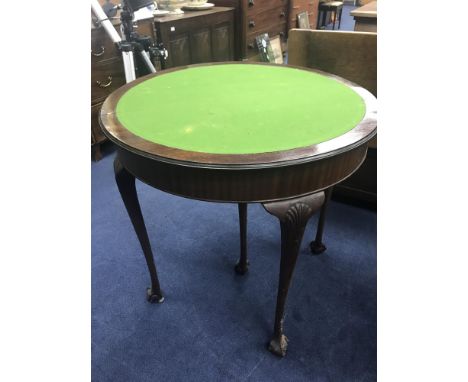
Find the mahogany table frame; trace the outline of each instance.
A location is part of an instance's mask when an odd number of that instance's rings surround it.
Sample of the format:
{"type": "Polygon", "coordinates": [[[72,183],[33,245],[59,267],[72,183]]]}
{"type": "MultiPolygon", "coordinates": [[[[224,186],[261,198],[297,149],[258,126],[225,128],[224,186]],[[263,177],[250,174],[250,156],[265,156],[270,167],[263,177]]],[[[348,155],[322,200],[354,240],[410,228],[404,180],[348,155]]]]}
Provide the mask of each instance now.
{"type": "MultiPolygon", "coordinates": [[[[360,86],[336,76],[317,70],[295,67],[298,69],[315,72],[334,79],[350,87],[360,95],[366,104],[366,113],[360,123],[351,130],[340,136],[325,142],[305,147],[282,151],[254,154],[213,154],[194,152],[163,146],[136,136],[122,125],[116,116],[115,109],[120,97],[129,89],[147,79],[178,70],[201,66],[227,64],[215,63],[179,67],[142,77],[114,91],[105,101],[100,112],[100,124],[106,136],[117,145],[117,153],[114,164],[116,182],[142,248],[150,274],[151,286],[147,291],[147,297],[149,302],[162,302],[164,298],[161,292],[152,250],[136,193],[135,179],[166,192],[188,198],[207,201],[238,203],[240,224],[241,254],[235,270],[242,275],[248,268],[246,241],[247,203],[260,202],[268,212],[279,219],[281,230],[281,261],[273,337],[269,343],[269,350],[280,356],[286,355],[287,341],[283,328],[285,302],[306,224],[313,213],[325,208],[325,191],[345,179],[357,170],[366,157],[367,143],[376,135],[376,99],[372,94],[360,86]]],[[[266,63],[247,63],[251,65],[275,65],[266,63]]],[[[247,64],[240,62],[228,62],[240,65],[247,64]]]]}

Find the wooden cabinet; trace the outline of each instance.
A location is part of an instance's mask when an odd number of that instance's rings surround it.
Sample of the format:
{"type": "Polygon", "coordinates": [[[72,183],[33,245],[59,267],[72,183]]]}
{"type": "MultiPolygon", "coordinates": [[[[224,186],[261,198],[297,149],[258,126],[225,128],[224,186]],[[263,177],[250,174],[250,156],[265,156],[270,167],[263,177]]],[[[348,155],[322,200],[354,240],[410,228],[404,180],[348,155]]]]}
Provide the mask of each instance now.
{"type": "Polygon", "coordinates": [[[212,62],[231,61],[235,59],[234,33],[234,9],[227,7],[215,7],[205,11],[186,11],[181,15],[170,15],[159,18],[155,18],[154,22],[156,38],[157,43],[163,43],[168,52],[168,57],[165,63],[166,68],[206,62],[212,62]]]}
{"type": "Polygon", "coordinates": [[[217,5],[235,7],[235,15],[236,55],[241,59],[254,59],[258,54],[258,50],[255,41],[255,37],[263,33],[268,33],[270,38],[280,36],[284,44],[286,40],[288,27],[289,0],[211,0],[217,5]]]}
{"type": "MultiPolygon", "coordinates": [[[[121,54],[107,34],[103,27],[92,25],[91,32],[91,135],[92,157],[96,160],[101,159],[100,146],[106,139],[100,128],[98,120],[98,114],[101,106],[106,97],[113,91],[125,84],[124,68],[121,54]]],[[[153,24],[153,19],[147,19],[138,21],[136,30],[140,35],[149,36],[154,39],[153,24]]],[[[120,34],[119,22],[117,19],[115,22],[116,29],[120,34]]]]}

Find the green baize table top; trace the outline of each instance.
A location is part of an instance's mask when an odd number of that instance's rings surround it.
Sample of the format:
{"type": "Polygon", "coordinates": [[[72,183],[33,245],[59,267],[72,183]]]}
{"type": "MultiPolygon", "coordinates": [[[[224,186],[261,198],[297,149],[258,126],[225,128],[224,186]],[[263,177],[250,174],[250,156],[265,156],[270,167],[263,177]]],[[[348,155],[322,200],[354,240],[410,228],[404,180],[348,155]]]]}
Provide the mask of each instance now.
{"type": "Polygon", "coordinates": [[[116,115],[119,121],[127,130],[144,139],[162,145],[189,151],[218,154],[251,154],[281,151],[314,145],[337,137],[353,129],[365,116],[365,104],[362,98],[348,86],[336,80],[314,72],[285,66],[246,64],[221,64],[192,67],[153,77],[134,86],[124,93],[116,105],[116,115]]]}

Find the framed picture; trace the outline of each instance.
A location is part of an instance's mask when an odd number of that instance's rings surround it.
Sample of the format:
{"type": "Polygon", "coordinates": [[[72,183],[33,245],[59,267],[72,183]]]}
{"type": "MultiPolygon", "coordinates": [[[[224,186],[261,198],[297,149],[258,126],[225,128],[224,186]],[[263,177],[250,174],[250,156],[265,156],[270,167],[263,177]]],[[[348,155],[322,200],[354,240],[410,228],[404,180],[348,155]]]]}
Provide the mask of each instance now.
{"type": "Polygon", "coordinates": [[[283,56],[281,44],[281,40],[279,36],[276,36],[270,40],[270,42],[272,49],[274,57],[274,63],[281,64],[283,64],[283,56]]]}
{"type": "Polygon", "coordinates": [[[268,62],[272,63],[283,64],[283,57],[281,45],[281,41],[279,36],[274,37],[270,40],[269,36],[266,32],[256,37],[256,41],[259,52],[260,58],[262,62],[268,62]]]}
{"type": "Polygon", "coordinates": [[[270,41],[268,33],[264,33],[256,37],[256,41],[258,50],[260,55],[260,58],[262,62],[274,62],[274,54],[270,41]]]}
{"type": "Polygon", "coordinates": [[[303,29],[310,29],[310,24],[308,14],[307,12],[302,12],[298,14],[297,17],[298,28],[303,29]]]}

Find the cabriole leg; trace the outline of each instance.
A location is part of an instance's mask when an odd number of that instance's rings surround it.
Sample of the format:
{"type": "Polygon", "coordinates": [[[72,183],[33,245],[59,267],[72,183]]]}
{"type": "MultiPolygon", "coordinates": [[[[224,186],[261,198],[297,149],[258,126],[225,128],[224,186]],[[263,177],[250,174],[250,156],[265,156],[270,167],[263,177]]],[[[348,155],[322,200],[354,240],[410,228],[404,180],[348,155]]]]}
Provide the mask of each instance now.
{"type": "Polygon", "coordinates": [[[277,202],[265,203],[263,205],[267,212],[277,217],[280,221],[281,233],[281,256],[279,282],[278,288],[273,339],[269,342],[269,350],[280,357],[286,354],[288,340],[283,331],[285,305],[289,287],[300,248],[300,246],[306,225],[313,213],[320,209],[325,199],[324,192],[318,193],[295,199],[277,202]]]}
{"type": "Polygon", "coordinates": [[[248,271],[248,267],[249,263],[247,259],[247,203],[239,203],[238,206],[239,219],[240,233],[240,257],[238,262],[235,267],[235,271],[239,274],[243,275],[248,271]]]}
{"type": "Polygon", "coordinates": [[[310,250],[313,255],[317,255],[323,253],[327,249],[322,240],[326,214],[326,212],[331,196],[333,187],[326,189],[325,192],[325,201],[321,208],[319,219],[315,240],[310,243],[310,250]]]}
{"type": "Polygon", "coordinates": [[[147,288],[147,300],[152,303],[159,303],[163,302],[164,298],[161,291],[153,256],[147,232],[136,192],[135,181],[135,177],[124,168],[117,157],[114,161],[114,169],[116,182],[123,201],[136,233],[142,248],[151,278],[151,288],[147,288]]]}

